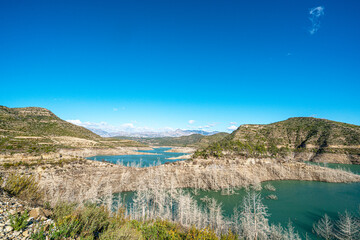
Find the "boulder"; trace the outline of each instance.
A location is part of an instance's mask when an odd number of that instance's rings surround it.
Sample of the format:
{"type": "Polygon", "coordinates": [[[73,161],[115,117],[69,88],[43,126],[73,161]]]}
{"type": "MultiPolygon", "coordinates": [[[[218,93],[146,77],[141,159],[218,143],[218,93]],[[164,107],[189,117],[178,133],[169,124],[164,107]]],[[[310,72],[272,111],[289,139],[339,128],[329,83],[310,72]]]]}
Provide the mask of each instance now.
{"type": "Polygon", "coordinates": [[[51,211],[41,208],[37,207],[39,208],[35,208],[30,211],[29,214],[30,217],[36,219],[43,217],[47,218],[51,215],[51,211]]]}
{"type": "Polygon", "coordinates": [[[41,208],[35,208],[33,209],[29,212],[29,216],[35,219],[40,218],[38,217],[42,216],[42,213],[41,208]]]}

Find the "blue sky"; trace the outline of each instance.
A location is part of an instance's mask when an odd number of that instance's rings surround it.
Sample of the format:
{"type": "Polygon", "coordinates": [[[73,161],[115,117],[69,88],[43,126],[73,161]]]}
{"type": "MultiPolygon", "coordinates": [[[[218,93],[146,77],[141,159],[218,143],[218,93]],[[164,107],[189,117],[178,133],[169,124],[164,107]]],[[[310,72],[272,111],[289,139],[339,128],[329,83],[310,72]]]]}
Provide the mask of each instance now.
{"type": "Polygon", "coordinates": [[[92,1],[57,0],[31,1],[1,0],[0,5],[0,105],[11,107],[39,106],[50,109],[61,118],[83,124],[111,129],[142,130],[172,128],[216,130],[224,131],[245,123],[269,123],[296,116],[313,116],[352,123],[360,125],[360,0],[341,1],[335,0],[281,0],[277,1],[259,0],[250,1],[234,0],[213,1],[209,0],[153,1],[144,0],[92,1]]]}

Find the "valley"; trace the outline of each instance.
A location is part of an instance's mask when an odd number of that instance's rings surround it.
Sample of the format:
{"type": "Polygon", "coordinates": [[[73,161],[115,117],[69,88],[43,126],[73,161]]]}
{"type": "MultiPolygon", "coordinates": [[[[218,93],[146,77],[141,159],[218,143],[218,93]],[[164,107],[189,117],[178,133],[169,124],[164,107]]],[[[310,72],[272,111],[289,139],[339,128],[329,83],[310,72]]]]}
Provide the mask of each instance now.
{"type": "MultiPolygon", "coordinates": [[[[351,194],[353,199],[338,209],[356,209],[360,178],[356,169],[359,163],[359,126],[312,118],[295,118],[268,125],[243,125],[230,134],[219,133],[207,136],[192,135],[172,138],[103,138],[86,129],[64,121],[45,109],[36,108],[14,109],[3,107],[0,117],[1,135],[0,173],[5,179],[12,174],[36,177],[42,192],[42,200],[54,206],[59,202],[77,202],[92,201],[106,198],[110,200],[112,208],[116,206],[119,193],[133,192],[134,196],[143,191],[150,200],[154,197],[161,197],[160,192],[164,194],[184,194],[181,189],[188,189],[194,195],[189,196],[199,208],[205,208],[200,198],[207,197],[224,205],[225,218],[232,217],[231,209],[243,199],[247,191],[259,191],[265,194],[264,202],[274,214],[270,219],[272,224],[280,223],[286,226],[285,219],[290,218],[302,237],[311,231],[312,221],[317,221],[320,216],[308,217],[301,214],[306,211],[316,214],[333,214],[334,209],[324,204],[333,191],[339,192],[339,188],[348,189],[342,194],[351,194]],[[324,202],[322,211],[317,211],[315,204],[302,209],[300,202],[295,201],[297,193],[297,189],[303,191],[304,198],[310,197],[313,191],[317,192],[317,198],[324,202]],[[281,216],[281,203],[288,204],[287,196],[293,196],[294,212],[289,211],[285,216],[281,216]],[[274,184],[278,190],[272,193],[266,190],[266,183],[274,184]]],[[[124,202],[129,214],[138,220],[142,218],[131,211],[138,211],[124,202]]],[[[214,231],[224,231],[214,225],[214,231]]]]}

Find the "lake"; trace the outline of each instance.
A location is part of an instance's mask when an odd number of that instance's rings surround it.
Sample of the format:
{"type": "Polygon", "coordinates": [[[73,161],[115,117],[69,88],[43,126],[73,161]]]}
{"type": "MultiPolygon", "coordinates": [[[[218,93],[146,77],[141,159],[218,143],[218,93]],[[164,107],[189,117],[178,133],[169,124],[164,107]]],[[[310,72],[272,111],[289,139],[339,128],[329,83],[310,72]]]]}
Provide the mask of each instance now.
{"type": "Polygon", "coordinates": [[[170,159],[168,158],[178,157],[187,154],[185,153],[178,153],[166,152],[172,148],[166,148],[162,147],[160,148],[155,148],[151,150],[139,150],[138,152],[148,153],[152,153],[154,155],[121,155],[109,156],[101,155],[92,157],[88,157],[87,159],[100,161],[104,161],[113,163],[117,164],[121,164],[125,166],[148,167],[166,163],[167,162],[174,162],[183,160],[185,159],[170,159]]]}
{"type": "MultiPolygon", "coordinates": [[[[342,213],[346,210],[353,213],[358,213],[360,204],[360,183],[353,183],[349,184],[343,183],[329,183],[309,181],[270,181],[262,183],[263,186],[269,183],[275,187],[277,191],[270,191],[263,188],[261,192],[263,198],[263,202],[268,208],[270,215],[269,219],[270,223],[281,224],[284,228],[291,221],[293,225],[302,237],[305,239],[306,232],[312,240],[317,238],[312,233],[312,225],[316,222],[326,213],[333,219],[337,219],[338,213],[342,213]],[[277,196],[277,200],[266,199],[269,194],[273,194],[277,196]]],[[[192,194],[199,204],[204,204],[202,200],[205,196],[213,198],[222,203],[222,207],[225,216],[229,217],[233,214],[233,209],[241,204],[242,200],[246,193],[245,189],[237,189],[233,195],[222,195],[222,191],[209,191],[199,190],[196,195],[192,194]]],[[[132,203],[133,192],[120,193],[120,196],[128,203],[132,203]]],[[[115,194],[115,198],[118,199],[119,194],[115,194]]],[[[186,191],[192,192],[189,188],[186,191]]]]}
{"type": "MultiPolygon", "coordinates": [[[[271,223],[280,223],[285,227],[288,223],[290,219],[293,225],[303,238],[307,232],[311,238],[316,239],[312,232],[312,224],[317,221],[326,213],[333,219],[337,218],[338,212],[342,213],[346,210],[356,214],[359,210],[360,200],[360,183],[329,183],[310,181],[272,181],[263,183],[263,186],[269,183],[275,187],[276,191],[270,191],[263,188],[261,191],[263,199],[263,203],[268,206],[270,215],[269,219],[271,223]],[[277,195],[278,200],[272,200],[265,197],[271,194],[277,195]]],[[[168,162],[178,161],[180,160],[168,160],[167,158],[180,156],[184,153],[175,153],[165,152],[171,148],[156,148],[152,150],[140,151],[145,152],[154,153],[158,155],[136,155],[114,156],[97,156],[88,159],[99,160],[103,160],[115,163],[122,161],[124,165],[134,162],[142,167],[168,162]]],[[[197,195],[193,194],[193,197],[197,200],[199,204],[204,204],[200,199],[207,196],[215,199],[222,203],[225,216],[230,216],[236,206],[240,205],[245,194],[245,189],[237,189],[233,195],[222,195],[221,191],[198,191],[197,195]]],[[[332,164],[326,164],[325,166],[333,168],[343,168],[358,174],[360,173],[360,165],[332,164]]],[[[126,199],[125,202],[130,203],[133,195],[132,191],[119,194],[126,199]]],[[[189,188],[187,191],[193,192],[189,188]]],[[[114,197],[118,199],[118,194],[114,197]]]]}

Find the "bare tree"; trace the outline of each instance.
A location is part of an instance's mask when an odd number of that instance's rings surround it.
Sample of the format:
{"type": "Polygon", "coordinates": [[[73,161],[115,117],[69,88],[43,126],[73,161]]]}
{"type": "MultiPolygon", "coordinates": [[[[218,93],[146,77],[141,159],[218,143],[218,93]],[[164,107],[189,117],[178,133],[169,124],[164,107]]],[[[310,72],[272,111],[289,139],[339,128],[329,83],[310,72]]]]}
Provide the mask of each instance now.
{"type": "Polygon", "coordinates": [[[360,224],[358,219],[357,219],[347,211],[346,210],[344,214],[339,214],[339,219],[337,222],[336,227],[337,227],[335,235],[337,239],[342,240],[354,240],[359,239],[360,229],[360,224]]]}
{"type": "Polygon", "coordinates": [[[269,216],[268,212],[268,208],[262,203],[262,199],[260,193],[254,192],[248,192],[246,196],[245,196],[243,200],[242,209],[240,213],[240,219],[242,231],[243,236],[247,239],[267,239],[267,235],[269,231],[269,226],[267,217],[269,216]]]}
{"type": "Polygon", "coordinates": [[[333,239],[333,230],[334,230],[332,221],[331,220],[326,213],[323,218],[322,218],[315,224],[313,224],[313,230],[318,236],[323,238],[327,240],[333,239]]]}
{"type": "Polygon", "coordinates": [[[286,231],[284,231],[283,238],[285,240],[301,240],[301,239],[299,235],[295,230],[295,228],[293,226],[291,221],[289,221],[288,226],[286,231]]]}
{"type": "Polygon", "coordinates": [[[270,230],[269,236],[269,240],[283,240],[284,236],[282,235],[284,235],[284,231],[283,227],[279,224],[280,225],[271,225],[270,230]]]}

